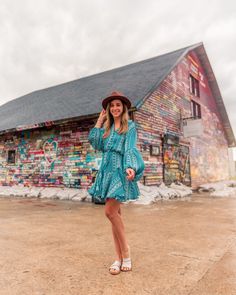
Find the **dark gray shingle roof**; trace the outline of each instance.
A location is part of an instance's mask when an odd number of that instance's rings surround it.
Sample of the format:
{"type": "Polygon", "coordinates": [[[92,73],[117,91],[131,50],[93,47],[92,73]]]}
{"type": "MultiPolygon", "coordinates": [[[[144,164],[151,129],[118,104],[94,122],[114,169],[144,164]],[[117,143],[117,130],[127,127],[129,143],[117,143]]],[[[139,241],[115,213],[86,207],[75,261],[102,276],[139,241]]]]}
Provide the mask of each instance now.
{"type": "Polygon", "coordinates": [[[5,104],[0,107],[0,131],[12,129],[22,125],[30,125],[38,123],[42,123],[48,121],[54,121],[94,114],[101,111],[101,100],[112,91],[117,90],[122,92],[130,98],[133,106],[137,106],[142,100],[157,84],[161,82],[176,64],[179,59],[193,46],[190,46],[156,57],[104,72],[83,78],[49,88],[36,91],[13,100],[5,104]]]}
{"type": "Polygon", "coordinates": [[[197,53],[206,71],[211,88],[215,97],[218,110],[220,114],[228,143],[229,146],[235,146],[236,142],[217,82],[202,43],[198,43],[166,54],[97,74],[48,88],[36,91],[15,99],[5,104],[0,107],[0,132],[14,129],[20,126],[26,126],[49,121],[56,121],[96,114],[102,110],[101,103],[102,99],[115,90],[121,91],[130,98],[133,106],[138,108],[146,97],[158,86],[178,63],[189,51],[194,49],[197,53]]]}

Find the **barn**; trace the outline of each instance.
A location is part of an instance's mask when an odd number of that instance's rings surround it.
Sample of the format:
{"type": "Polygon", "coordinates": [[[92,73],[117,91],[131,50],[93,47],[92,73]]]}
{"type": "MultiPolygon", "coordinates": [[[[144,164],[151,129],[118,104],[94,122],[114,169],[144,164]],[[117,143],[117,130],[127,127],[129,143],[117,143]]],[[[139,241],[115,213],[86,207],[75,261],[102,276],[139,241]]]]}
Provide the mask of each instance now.
{"type": "Polygon", "coordinates": [[[94,126],[101,109],[101,100],[114,90],[120,91],[130,98],[132,105],[130,112],[130,118],[135,121],[138,135],[137,145],[143,156],[146,168],[141,182],[146,185],[158,185],[163,181],[167,184],[174,182],[181,182],[196,189],[202,183],[228,179],[229,175],[228,158],[228,147],[235,147],[235,139],[217,82],[202,42],[169,53],[62,84],[33,92],[10,101],[0,107],[0,185],[9,186],[15,185],[52,187],[71,187],[81,189],[88,189],[94,180],[101,161],[101,153],[93,149],[88,141],[89,130],[94,126]]]}

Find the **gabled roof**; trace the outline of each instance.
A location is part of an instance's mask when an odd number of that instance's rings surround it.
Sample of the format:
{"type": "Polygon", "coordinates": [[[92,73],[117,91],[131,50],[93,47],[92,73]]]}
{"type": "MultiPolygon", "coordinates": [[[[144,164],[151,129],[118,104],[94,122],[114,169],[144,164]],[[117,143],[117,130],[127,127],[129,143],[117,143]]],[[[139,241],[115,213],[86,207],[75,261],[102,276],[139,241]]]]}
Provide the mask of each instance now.
{"type": "MultiPolygon", "coordinates": [[[[198,49],[201,54],[203,64],[207,65],[209,75],[212,79],[212,70],[206,54],[202,53],[203,47],[203,43],[195,44],[169,53],[145,60],[76,80],[48,88],[33,92],[15,99],[5,104],[0,107],[0,132],[14,130],[21,126],[29,126],[42,123],[49,121],[57,121],[93,115],[98,113],[102,110],[101,103],[102,99],[115,90],[119,90],[129,97],[132,102],[133,107],[138,108],[155,88],[159,85],[178,63],[189,51],[198,49]]],[[[213,74],[212,87],[215,91],[219,107],[229,144],[235,142],[234,137],[217,83],[213,74]]]]}
{"type": "Polygon", "coordinates": [[[163,55],[114,69],[90,76],[52,87],[36,91],[10,101],[0,107],[0,131],[15,128],[20,125],[32,125],[36,123],[42,123],[46,121],[54,121],[99,113],[102,109],[101,104],[102,99],[115,90],[119,90],[129,97],[134,107],[141,101],[158,81],[161,82],[176,62],[182,56],[186,49],[184,48],[163,55]]]}

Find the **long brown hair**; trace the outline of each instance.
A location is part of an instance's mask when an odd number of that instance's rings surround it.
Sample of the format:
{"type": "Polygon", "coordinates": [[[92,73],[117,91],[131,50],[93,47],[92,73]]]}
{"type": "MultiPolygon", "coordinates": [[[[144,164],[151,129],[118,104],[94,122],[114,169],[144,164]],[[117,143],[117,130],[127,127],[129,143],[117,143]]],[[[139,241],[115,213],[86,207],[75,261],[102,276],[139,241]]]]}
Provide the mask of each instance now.
{"type": "MultiPolygon", "coordinates": [[[[128,130],[128,125],[129,115],[127,106],[124,102],[120,100],[122,102],[123,106],[123,111],[121,117],[121,122],[119,130],[119,132],[117,133],[121,134],[126,133],[128,130]]],[[[114,119],[111,113],[110,114],[110,109],[111,101],[110,101],[107,106],[106,109],[106,115],[107,119],[104,124],[105,130],[105,134],[104,132],[103,138],[105,138],[109,136],[111,127],[114,122],[114,119]]]]}

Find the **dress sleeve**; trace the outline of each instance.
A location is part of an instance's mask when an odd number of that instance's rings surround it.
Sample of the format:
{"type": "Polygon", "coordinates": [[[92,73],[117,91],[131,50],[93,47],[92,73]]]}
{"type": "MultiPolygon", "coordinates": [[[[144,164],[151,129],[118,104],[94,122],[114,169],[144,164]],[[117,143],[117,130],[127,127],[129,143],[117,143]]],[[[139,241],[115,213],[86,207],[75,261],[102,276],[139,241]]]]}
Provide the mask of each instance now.
{"type": "Polygon", "coordinates": [[[104,133],[104,129],[103,128],[99,128],[95,127],[91,129],[89,133],[88,139],[90,143],[95,150],[102,151],[104,150],[104,144],[103,139],[102,137],[104,133]]]}
{"type": "Polygon", "coordinates": [[[136,129],[135,124],[133,121],[131,125],[129,128],[130,128],[126,135],[125,145],[124,158],[124,173],[126,173],[126,169],[128,168],[132,168],[135,172],[135,176],[134,181],[136,181],[140,180],[143,175],[143,172],[145,168],[145,165],[141,154],[137,148],[136,146],[137,138],[137,133],[136,129]]]}

